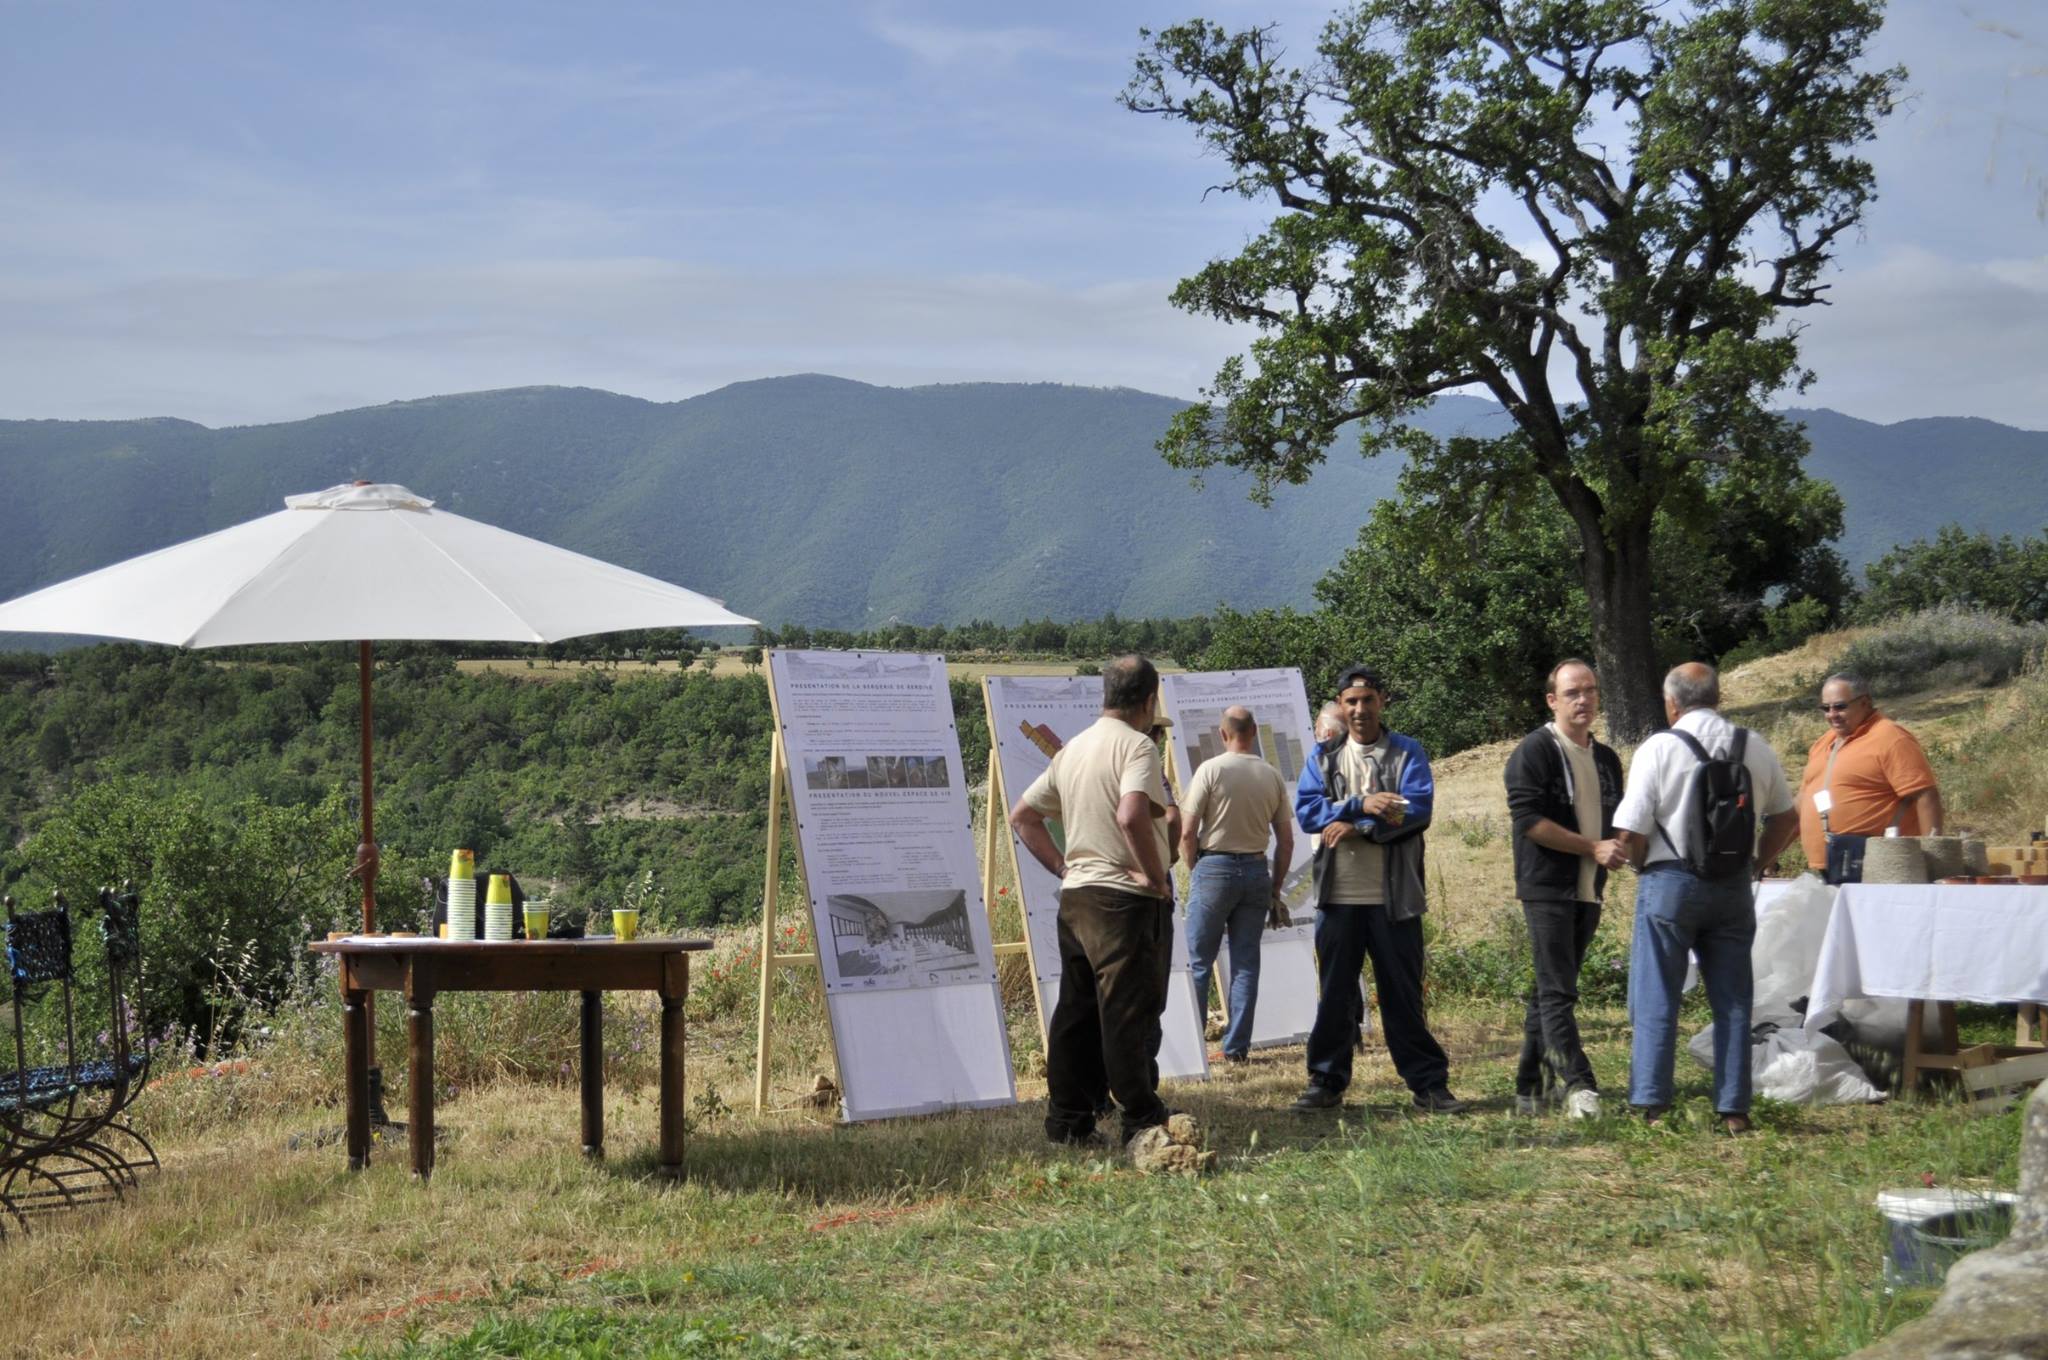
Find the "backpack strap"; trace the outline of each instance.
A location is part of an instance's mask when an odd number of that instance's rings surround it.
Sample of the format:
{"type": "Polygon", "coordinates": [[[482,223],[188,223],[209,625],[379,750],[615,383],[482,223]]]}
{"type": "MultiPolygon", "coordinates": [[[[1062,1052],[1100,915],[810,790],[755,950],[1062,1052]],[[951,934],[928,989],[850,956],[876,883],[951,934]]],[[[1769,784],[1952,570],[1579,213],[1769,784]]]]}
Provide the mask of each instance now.
{"type": "MultiPolygon", "coordinates": [[[[1700,743],[1689,733],[1675,727],[1665,729],[1665,734],[1671,735],[1679,739],[1691,752],[1699,763],[1704,764],[1709,758],[1707,753],[1700,743]]],[[[1653,828],[1664,838],[1674,857],[1683,862],[1685,857],[1673,839],[1659,821],[1653,817],[1653,828]]]]}

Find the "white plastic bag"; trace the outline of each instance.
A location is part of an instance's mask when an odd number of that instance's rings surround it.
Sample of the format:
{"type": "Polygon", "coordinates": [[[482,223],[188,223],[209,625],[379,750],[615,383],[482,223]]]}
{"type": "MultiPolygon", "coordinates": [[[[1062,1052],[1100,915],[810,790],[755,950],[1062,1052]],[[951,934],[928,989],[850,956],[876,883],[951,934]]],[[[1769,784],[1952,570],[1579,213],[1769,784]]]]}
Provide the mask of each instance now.
{"type": "MultiPolygon", "coordinates": [[[[1859,1066],[1842,1045],[1824,1035],[1795,1028],[1774,1028],[1751,1042],[1753,1092],[1757,1096],[1793,1104],[1823,1105],[1873,1102],[1885,1099],[1885,1093],[1870,1083],[1859,1066]]],[[[1701,1067],[1712,1070],[1713,1034],[1710,1026],[1696,1034],[1688,1044],[1688,1052],[1701,1067]]]]}

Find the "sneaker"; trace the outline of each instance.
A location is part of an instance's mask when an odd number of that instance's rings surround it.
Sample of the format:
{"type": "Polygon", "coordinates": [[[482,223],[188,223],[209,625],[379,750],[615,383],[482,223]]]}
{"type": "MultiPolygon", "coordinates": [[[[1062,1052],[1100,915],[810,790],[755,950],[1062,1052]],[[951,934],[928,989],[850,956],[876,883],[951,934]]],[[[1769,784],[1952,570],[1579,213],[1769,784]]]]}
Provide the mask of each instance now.
{"type": "Polygon", "coordinates": [[[1291,1108],[1297,1111],[1318,1111],[1339,1108],[1342,1103],[1342,1092],[1317,1084],[1310,1084],[1293,1103],[1291,1108]]]}
{"type": "Polygon", "coordinates": [[[1516,1094],[1515,1099],[1515,1111],[1518,1116],[1537,1117],[1543,1113],[1543,1101],[1539,1096],[1526,1094],[1516,1094]]]}
{"type": "Polygon", "coordinates": [[[1601,1112],[1601,1104],[1598,1092],[1588,1087],[1572,1091],[1566,1098],[1565,1107],[1567,1116],[1572,1119],[1586,1119],[1597,1118],[1601,1112]]]}
{"type": "Polygon", "coordinates": [[[1107,1136],[1098,1128],[1092,1128],[1084,1133],[1070,1132],[1062,1136],[1048,1136],[1050,1142],[1056,1146],[1080,1149],[1105,1149],[1110,1145],[1107,1136]]]}
{"type": "Polygon", "coordinates": [[[1749,1133],[1753,1126],[1751,1120],[1744,1114],[1723,1114],[1720,1118],[1724,1130],[1731,1136],[1738,1136],[1749,1133]]]}
{"type": "Polygon", "coordinates": [[[1413,1103],[1417,1109],[1430,1114],[1456,1114],[1464,1112],[1468,1109],[1467,1103],[1459,1100],[1445,1087],[1440,1086],[1414,1096],[1413,1103]]]}

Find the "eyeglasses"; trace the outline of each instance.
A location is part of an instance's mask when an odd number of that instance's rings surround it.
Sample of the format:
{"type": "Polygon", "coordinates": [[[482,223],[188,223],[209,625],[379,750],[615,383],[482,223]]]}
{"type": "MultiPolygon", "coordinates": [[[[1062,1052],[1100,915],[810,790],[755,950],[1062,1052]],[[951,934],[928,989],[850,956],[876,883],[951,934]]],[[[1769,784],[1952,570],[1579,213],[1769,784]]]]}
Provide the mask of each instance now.
{"type": "Polygon", "coordinates": [[[1823,702],[1818,706],[1823,713],[1844,712],[1851,708],[1855,700],[1836,703],[1823,702]]]}

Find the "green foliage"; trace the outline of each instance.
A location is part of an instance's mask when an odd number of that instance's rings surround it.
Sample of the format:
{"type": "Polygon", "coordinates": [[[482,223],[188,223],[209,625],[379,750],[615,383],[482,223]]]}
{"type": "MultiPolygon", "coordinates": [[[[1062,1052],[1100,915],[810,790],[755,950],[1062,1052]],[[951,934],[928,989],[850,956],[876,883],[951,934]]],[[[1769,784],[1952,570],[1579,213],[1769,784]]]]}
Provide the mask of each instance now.
{"type": "Polygon", "coordinates": [[[31,904],[54,888],[64,890],[73,906],[78,968],[89,987],[103,978],[104,962],[91,929],[96,888],[132,879],[141,893],[146,1022],[153,1033],[168,1028],[191,1034],[202,1052],[235,1040],[244,1018],[276,1006],[305,962],[304,943],[346,918],[348,898],[344,874],[353,857],[354,839],[338,795],[309,806],[275,807],[251,798],[232,805],[212,805],[191,792],[158,794],[137,781],[123,780],[86,788],[46,819],[18,855],[33,871],[11,890],[31,904]]]}
{"type": "Polygon", "coordinates": [[[1835,662],[1831,669],[1861,674],[1880,695],[1962,685],[1990,686],[2001,684],[2039,660],[2048,641],[2048,624],[2017,624],[1994,612],[1945,606],[1891,620],[1877,632],[1854,643],[1835,662]]]}
{"type": "MultiPolygon", "coordinates": [[[[1469,514],[1432,479],[1413,469],[1401,476],[1399,497],[1376,505],[1356,544],[1317,586],[1318,612],[1219,613],[1204,668],[1299,665],[1313,697],[1326,694],[1339,668],[1363,659],[1381,667],[1396,691],[1390,721],[1440,755],[1518,735],[1545,718],[1539,680],[1558,659],[1593,652],[1585,592],[1571,564],[1577,550],[1569,521],[1548,496],[1506,490],[1469,514]]],[[[1802,477],[1794,461],[1756,461],[1707,476],[1699,511],[1684,518],[1660,514],[1655,544],[1655,608],[1660,663],[1719,654],[1753,639],[1802,626],[1817,629],[1836,618],[1847,586],[1839,559],[1825,543],[1840,526],[1840,503],[1830,488],[1802,477]]]]}
{"type": "Polygon", "coordinates": [[[1631,739],[1658,721],[1649,576],[1657,512],[1698,533],[1710,472],[1756,458],[1795,462],[1804,438],[1766,405],[1772,395],[1805,379],[1780,311],[1815,304],[1836,237],[1856,224],[1873,189],[1870,167],[1853,155],[1898,96],[1904,72],[1857,69],[1881,9],[1867,0],[1761,7],[1725,0],[1672,10],[1645,0],[1534,0],[1506,7],[1487,0],[1357,0],[1328,24],[1307,66],[1288,67],[1272,29],[1232,32],[1199,19],[1152,35],[1125,95],[1126,106],[1184,123],[1228,166],[1224,188],[1250,200],[1273,199],[1280,213],[1244,250],[1183,280],[1173,298],[1184,309],[1255,326],[1248,358],[1227,359],[1200,403],[1176,415],[1160,447],[1174,466],[1247,470],[1260,499],[1315,472],[1337,430],[1355,424],[1365,453],[1399,452],[1445,502],[1482,516],[1494,495],[1540,490],[1569,515],[1616,731],[1631,739]],[[1441,441],[1399,423],[1442,392],[1485,389],[1511,418],[1505,432],[1441,441]],[[1578,399],[1552,387],[1558,362],[1570,364],[1578,399]]]}
{"type": "Polygon", "coordinates": [[[1952,523],[1941,528],[1933,540],[1917,540],[1894,548],[1866,568],[1866,585],[1857,608],[1857,619],[1867,621],[1947,605],[1991,611],[2019,623],[2048,622],[2048,530],[2027,539],[1968,532],[1952,523]]]}

